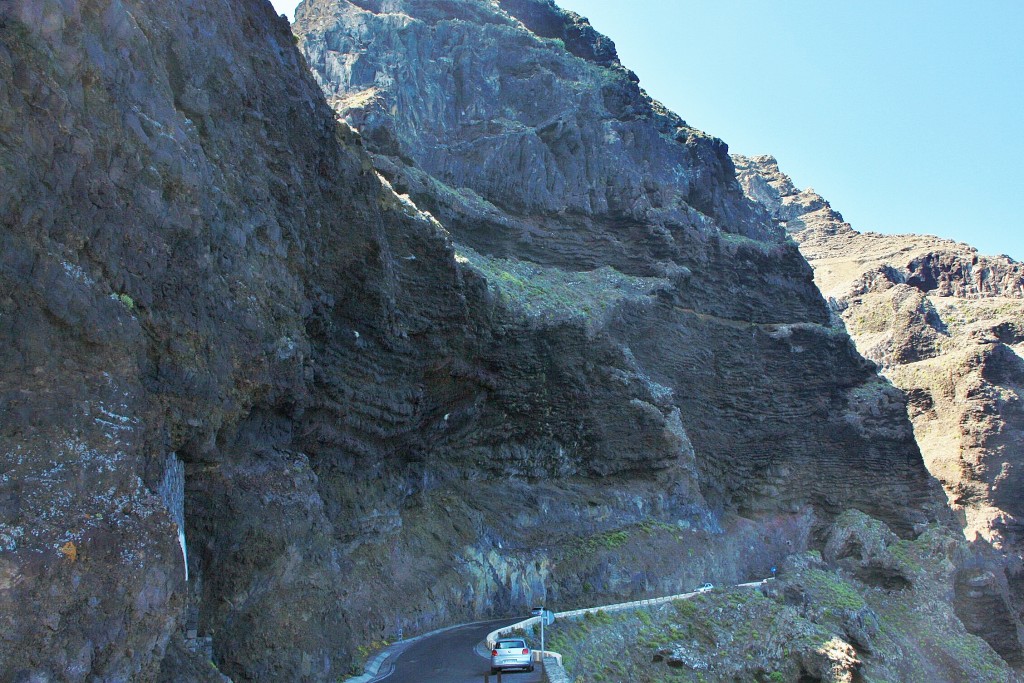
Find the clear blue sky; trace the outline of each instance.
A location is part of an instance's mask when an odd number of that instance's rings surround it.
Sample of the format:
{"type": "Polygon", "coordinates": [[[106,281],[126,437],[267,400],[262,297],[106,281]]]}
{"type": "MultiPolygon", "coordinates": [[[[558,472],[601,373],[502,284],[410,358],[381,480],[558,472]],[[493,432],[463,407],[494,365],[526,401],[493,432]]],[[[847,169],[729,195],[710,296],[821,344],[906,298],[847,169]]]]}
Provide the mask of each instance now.
{"type": "MultiPolygon", "coordinates": [[[[930,233],[970,243],[986,254],[1004,253],[1024,261],[1024,222],[1020,205],[1024,199],[1024,0],[861,0],[857,2],[810,0],[629,0],[556,0],[559,5],[588,17],[596,29],[615,40],[622,62],[639,75],[643,88],[693,125],[723,139],[733,152],[749,155],[771,153],[799,187],[814,187],[859,231],[930,233]]],[[[273,0],[280,11],[290,15],[294,0],[273,0]]]]}

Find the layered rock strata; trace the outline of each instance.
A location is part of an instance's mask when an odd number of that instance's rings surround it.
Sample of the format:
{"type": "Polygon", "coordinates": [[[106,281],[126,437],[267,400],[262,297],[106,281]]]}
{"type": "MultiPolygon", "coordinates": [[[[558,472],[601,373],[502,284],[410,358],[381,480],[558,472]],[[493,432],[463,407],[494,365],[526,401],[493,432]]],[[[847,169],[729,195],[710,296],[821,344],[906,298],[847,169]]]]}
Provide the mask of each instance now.
{"type": "Polygon", "coordinates": [[[851,505],[871,512],[908,536],[936,499],[895,394],[832,324],[804,261],[763,209],[743,198],[724,144],[691,128],[645,96],[605,39],[579,18],[538,2],[306,2],[299,12],[305,50],[323,85],[340,78],[331,98],[361,130],[335,120],[283,20],[257,0],[159,3],[148,0],[14,0],[0,6],[0,338],[0,663],[11,680],[223,680],[211,663],[235,680],[335,680],[376,640],[470,618],[516,612],[549,595],[567,606],[602,597],[676,591],[701,571],[742,579],[809,543],[815,525],[851,505]],[[719,550],[691,561],[695,538],[719,550]]]}
{"type": "MultiPolygon", "coordinates": [[[[836,329],[800,255],[775,222],[741,194],[725,144],[690,127],[640,90],[636,77],[619,63],[610,41],[595,34],[583,18],[546,2],[312,1],[300,5],[295,28],[310,66],[335,109],[359,130],[376,165],[392,184],[443,222],[460,249],[508,262],[525,262],[574,277],[605,267],[628,276],[664,280],[654,297],[640,306],[624,301],[602,327],[609,342],[625,350],[679,411],[681,425],[696,449],[701,489],[714,508],[745,511],[795,509],[808,501],[833,511],[852,504],[870,508],[908,531],[911,520],[859,487],[865,482],[892,491],[903,509],[921,509],[931,491],[918,459],[899,395],[881,384],[836,329]]],[[[509,290],[498,276],[490,284],[501,293],[509,290]]],[[[547,294],[526,291],[527,301],[547,294]]]]}

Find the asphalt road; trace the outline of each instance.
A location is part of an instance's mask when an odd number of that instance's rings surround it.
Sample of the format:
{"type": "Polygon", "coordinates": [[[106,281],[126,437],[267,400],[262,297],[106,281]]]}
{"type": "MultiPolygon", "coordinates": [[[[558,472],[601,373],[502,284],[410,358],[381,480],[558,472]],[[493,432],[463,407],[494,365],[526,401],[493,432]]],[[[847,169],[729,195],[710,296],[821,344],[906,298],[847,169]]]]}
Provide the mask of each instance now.
{"type": "MultiPolygon", "coordinates": [[[[393,673],[378,679],[382,683],[483,683],[484,676],[490,672],[489,659],[480,656],[475,649],[488,633],[503,626],[520,620],[502,620],[462,626],[414,643],[395,660],[393,673]]],[[[538,666],[534,673],[512,672],[502,674],[502,683],[543,683],[542,675],[538,666]]],[[[495,683],[497,677],[491,676],[490,682],[495,683]]]]}

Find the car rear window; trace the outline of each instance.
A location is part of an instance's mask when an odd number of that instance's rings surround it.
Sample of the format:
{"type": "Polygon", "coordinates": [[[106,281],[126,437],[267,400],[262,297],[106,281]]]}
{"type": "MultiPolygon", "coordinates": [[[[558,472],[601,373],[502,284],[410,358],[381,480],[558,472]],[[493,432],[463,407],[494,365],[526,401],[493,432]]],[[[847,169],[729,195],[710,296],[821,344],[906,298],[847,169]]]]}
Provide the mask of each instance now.
{"type": "Polygon", "coordinates": [[[524,641],[520,640],[505,640],[499,641],[496,645],[496,649],[512,649],[525,648],[526,646],[524,641]]]}

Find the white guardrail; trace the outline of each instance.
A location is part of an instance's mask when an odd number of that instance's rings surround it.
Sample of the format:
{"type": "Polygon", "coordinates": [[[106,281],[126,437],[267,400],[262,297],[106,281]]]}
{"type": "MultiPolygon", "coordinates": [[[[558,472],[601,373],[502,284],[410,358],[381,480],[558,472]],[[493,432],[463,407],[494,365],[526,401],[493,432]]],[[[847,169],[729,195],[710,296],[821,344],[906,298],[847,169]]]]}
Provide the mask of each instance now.
{"type": "MultiPolygon", "coordinates": [[[[614,612],[658,605],[682,599],[689,599],[700,594],[700,590],[691,592],[663,597],[627,602],[555,613],[555,619],[575,619],[583,617],[589,613],[606,612],[614,612]]],[[[491,632],[487,635],[486,640],[488,650],[492,650],[497,639],[516,630],[525,630],[540,622],[541,617],[535,616],[491,632]]],[[[533,651],[538,655],[537,662],[542,658],[551,658],[555,660],[560,668],[562,663],[562,654],[551,651],[533,651]]],[[[737,584],[733,587],[757,587],[762,585],[766,580],[737,584]]]]}

